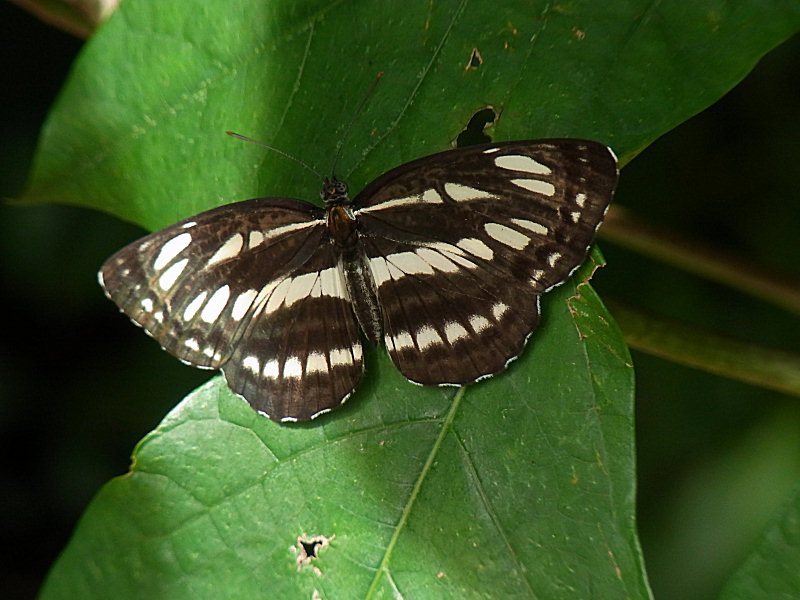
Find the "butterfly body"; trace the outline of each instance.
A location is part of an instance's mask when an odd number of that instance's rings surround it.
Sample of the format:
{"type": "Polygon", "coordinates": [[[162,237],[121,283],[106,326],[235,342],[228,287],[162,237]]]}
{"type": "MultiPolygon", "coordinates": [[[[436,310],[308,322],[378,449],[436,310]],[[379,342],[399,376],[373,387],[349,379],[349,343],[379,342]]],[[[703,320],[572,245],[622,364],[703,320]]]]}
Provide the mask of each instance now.
{"type": "Polygon", "coordinates": [[[107,295],[169,352],[194,366],[221,369],[231,389],[268,417],[281,421],[310,419],[341,404],[352,393],[363,373],[361,334],[374,344],[384,342],[394,363],[409,380],[426,385],[466,384],[497,373],[520,354],[539,321],[539,295],[564,281],[583,260],[612,197],[617,177],[616,158],[606,146],[585,140],[557,139],[498,143],[452,150],[413,161],[384,173],[350,201],[345,184],[333,178],[325,181],[321,193],[325,208],[292,198],[261,198],[212,209],[154,233],[119,251],[103,265],[99,277],[107,295]]]}
{"type": "Polygon", "coordinates": [[[339,268],[352,304],[353,311],[362,331],[370,342],[376,345],[380,342],[382,334],[382,318],[374,283],[368,266],[369,262],[359,244],[358,221],[352,209],[352,204],[347,194],[347,184],[334,178],[326,181],[320,193],[326,207],[326,221],[331,242],[339,257],[339,268]]]}

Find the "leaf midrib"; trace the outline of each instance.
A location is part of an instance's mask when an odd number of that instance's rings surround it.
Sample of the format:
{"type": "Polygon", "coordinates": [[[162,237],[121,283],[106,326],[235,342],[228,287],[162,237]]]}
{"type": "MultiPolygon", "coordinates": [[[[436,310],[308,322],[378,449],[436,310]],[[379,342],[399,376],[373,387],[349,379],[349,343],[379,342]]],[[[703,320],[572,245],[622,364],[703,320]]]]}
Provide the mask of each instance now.
{"type": "Polygon", "coordinates": [[[382,558],[372,582],[365,596],[367,600],[376,597],[380,580],[385,573],[388,577],[388,565],[394,548],[403,530],[424,482],[433,465],[444,439],[452,431],[452,424],[466,390],[466,386],[461,386],[456,394],[442,426],[439,434],[430,450],[426,461],[421,470],[407,501],[382,558]]]}

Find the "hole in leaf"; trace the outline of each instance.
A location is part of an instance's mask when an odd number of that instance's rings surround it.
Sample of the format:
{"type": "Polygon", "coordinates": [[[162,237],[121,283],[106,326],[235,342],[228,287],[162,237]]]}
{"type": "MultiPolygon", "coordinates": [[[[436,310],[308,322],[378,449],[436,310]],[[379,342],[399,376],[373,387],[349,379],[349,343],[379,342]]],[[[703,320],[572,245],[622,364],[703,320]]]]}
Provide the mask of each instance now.
{"type": "Polygon", "coordinates": [[[482,64],[483,60],[477,48],[473,48],[470,58],[466,66],[466,70],[474,69],[478,69],[482,64]]]}
{"type": "MultiPolygon", "coordinates": [[[[330,544],[331,540],[335,539],[335,535],[328,537],[321,535],[314,536],[309,538],[305,534],[297,537],[297,546],[292,549],[299,554],[296,559],[298,572],[304,565],[312,563],[310,562],[319,558],[319,551],[330,544]]],[[[314,570],[319,571],[316,567],[314,570]]]]}
{"type": "Polygon", "coordinates": [[[301,546],[306,558],[310,559],[317,558],[316,549],[317,547],[322,545],[322,541],[318,540],[308,541],[298,540],[301,546]]]}
{"type": "Polygon", "coordinates": [[[493,139],[483,131],[496,120],[496,111],[491,107],[487,107],[476,112],[469,121],[466,127],[458,136],[456,142],[456,147],[462,147],[477,144],[489,143],[493,139]]]}

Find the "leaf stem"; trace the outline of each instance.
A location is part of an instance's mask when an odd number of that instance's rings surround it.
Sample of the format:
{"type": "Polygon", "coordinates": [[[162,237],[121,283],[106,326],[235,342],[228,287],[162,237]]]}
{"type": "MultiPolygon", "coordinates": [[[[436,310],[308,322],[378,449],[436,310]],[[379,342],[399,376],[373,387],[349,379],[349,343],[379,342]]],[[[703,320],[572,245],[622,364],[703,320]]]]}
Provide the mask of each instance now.
{"type": "Polygon", "coordinates": [[[764,268],[742,259],[718,251],[708,246],[656,227],[640,219],[627,210],[619,206],[612,206],[600,231],[602,238],[624,247],[772,303],[800,315],[800,282],[766,272],[764,268]]]}
{"type": "Polygon", "coordinates": [[[800,355],[771,348],[717,334],[668,319],[659,317],[621,303],[606,300],[605,304],[618,322],[624,334],[626,341],[632,348],[685,365],[780,392],[800,397],[800,355]]]}

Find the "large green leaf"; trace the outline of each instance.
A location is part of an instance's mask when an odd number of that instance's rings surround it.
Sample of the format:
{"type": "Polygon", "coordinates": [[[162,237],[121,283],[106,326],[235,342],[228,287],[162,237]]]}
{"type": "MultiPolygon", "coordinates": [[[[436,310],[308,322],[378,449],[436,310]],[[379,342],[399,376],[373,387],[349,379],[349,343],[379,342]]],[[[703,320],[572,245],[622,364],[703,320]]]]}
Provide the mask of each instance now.
{"type": "MultiPolygon", "coordinates": [[[[591,265],[543,301],[544,321],[531,346],[506,374],[465,389],[421,389],[401,379],[382,350],[369,354],[367,380],[346,407],[309,425],[282,427],[256,415],[216,379],[190,396],[137,448],[130,474],[109,483],[91,505],[47,581],[42,597],[294,598],[401,597],[648,598],[648,591],[634,525],[632,368],[619,332],[589,286],[575,287],[592,271],[591,265]],[[334,536],[315,563],[296,570],[297,537],[334,536]]],[[[223,136],[228,128],[262,139],[326,171],[365,90],[380,70],[386,74],[354,125],[337,164],[354,190],[393,165],[449,146],[477,110],[491,105],[501,117],[490,131],[495,140],[564,135],[594,138],[610,144],[625,158],[722,95],[768,50],[800,26],[800,7],[793,3],[742,1],[735,10],[724,3],[568,2],[469,3],[464,0],[402,6],[363,2],[146,2],[129,0],[88,45],[47,124],[26,202],[59,201],[96,207],[153,228],[225,202],[266,194],[314,198],[319,182],[295,163],[223,136]],[[475,47],[483,61],[477,70],[466,68],[475,47]]]]}

